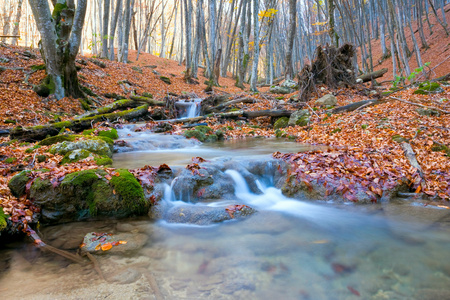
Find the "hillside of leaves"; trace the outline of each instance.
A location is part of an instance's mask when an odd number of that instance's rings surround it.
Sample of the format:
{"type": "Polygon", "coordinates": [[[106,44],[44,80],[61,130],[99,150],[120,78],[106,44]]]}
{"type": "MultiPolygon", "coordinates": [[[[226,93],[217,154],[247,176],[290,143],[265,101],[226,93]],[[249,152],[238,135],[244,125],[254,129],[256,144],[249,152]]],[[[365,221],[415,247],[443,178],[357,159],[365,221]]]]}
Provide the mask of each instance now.
{"type": "MultiPolygon", "coordinates": [[[[324,86],[319,87],[310,102],[306,104],[289,101],[295,93],[287,95],[274,95],[267,92],[268,88],[261,88],[260,93],[251,95],[235,87],[232,78],[220,78],[220,87],[214,88],[215,93],[231,93],[235,99],[245,95],[255,98],[253,103],[237,103],[232,109],[256,110],[279,109],[293,110],[301,108],[310,110],[311,120],[306,126],[287,127],[275,133],[271,117],[260,117],[247,121],[228,121],[213,117],[205,120],[213,130],[222,129],[227,139],[237,139],[256,136],[275,137],[278,132],[279,138],[294,139],[301,143],[329,146],[327,152],[317,151],[301,153],[274,153],[275,157],[285,160],[291,164],[290,174],[300,184],[333,182],[335,187],[329,186],[329,193],[337,193],[347,201],[358,201],[357,194],[362,192],[370,196],[375,203],[382,197],[383,193],[406,179],[410,192],[426,199],[423,205],[439,205],[447,208],[450,191],[450,158],[445,150],[450,144],[450,134],[448,126],[450,122],[450,86],[443,84],[441,93],[426,95],[414,95],[416,86],[410,85],[390,95],[412,102],[408,104],[382,95],[391,85],[371,90],[369,85],[359,85],[351,89],[330,90],[324,86]],[[331,114],[329,109],[314,105],[316,99],[328,93],[336,95],[339,106],[376,97],[383,99],[378,105],[365,107],[349,113],[331,114]],[[411,166],[400,145],[399,138],[411,145],[423,170],[423,175],[411,166]],[[428,115],[419,114],[420,104],[439,112],[428,115]]],[[[39,124],[69,119],[74,115],[83,113],[80,101],[68,98],[58,101],[51,98],[40,98],[32,89],[44,76],[44,71],[34,67],[42,64],[38,51],[14,47],[0,47],[0,66],[4,68],[0,75],[0,129],[39,124]]],[[[102,60],[106,67],[100,67],[87,57],[79,57],[80,83],[102,97],[93,106],[103,106],[115,100],[102,96],[108,93],[115,93],[125,97],[131,93],[139,94],[151,93],[156,100],[163,100],[169,93],[173,95],[195,94],[200,97],[206,97],[204,77],[198,79],[199,84],[186,84],[183,79],[183,67],[174,62],[143,53],[138,62],[125,64],[102,60]],[[170,77],[172,83],[168,84],[162,81],[160,76],[170,77]],[[128,83],[128,89],[122,83],[125,79],[128,83]]],[[[19,171],[48,169],[46,173],[37,173],[32,176],[51,178],[56,185],[69,172],[98,167],[91,157],[72,164],[60,165],[63,156],[48,154],[48,146],[36,147],[36,144],[10,141],[8,137],[0,137],[0,206],[15,224],[26,227],[27,223],[36,221],[36,213],[40,210],[26,197],[19,199],[12,196],[7,186],[8,180],[19,171]],[[37,159],[45,154],[45,161],[37,159]]],[[[153,172],[145,169],[133,171],[143,178],[153,172]]],[[[180,134],[184,131],[179,124],[168,134],[180,134]]],[[[114,177],[114,169],[106,168],[109,173],[114,177]]],[[[151,129],[156,123],[149,122],[147,127],[151,129]]],[[[118,124],[102,124],[114,127],[118,124]]]]}

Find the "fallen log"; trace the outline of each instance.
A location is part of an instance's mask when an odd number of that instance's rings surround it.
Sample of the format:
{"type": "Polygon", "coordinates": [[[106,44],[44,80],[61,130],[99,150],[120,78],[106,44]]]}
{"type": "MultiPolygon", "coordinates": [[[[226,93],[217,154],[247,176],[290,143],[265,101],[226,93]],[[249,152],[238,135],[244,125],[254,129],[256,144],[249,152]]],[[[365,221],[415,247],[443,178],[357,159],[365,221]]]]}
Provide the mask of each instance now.
{"type": "Polygon", "coordinates": [[[204,110],[205,113],[215,112],[220,111],[226,108],[235,104],[242,103],[253,103],[259,100],[254,98],[248,97],[242,97],[244,98],[239,98],[234,100],[228,101],[226,102],[213,107],[206,107],[204,110]]]}
{"type": "Polygon", "coordinates": [[[336,114],[353,111],[363,107],[371,106],[384,103],[388,101],[384,100],[370,99],[372,100],[365,100],[349,104],[344,106],[338,107],[335,108],[330,111],[332,114],[336,114]]]}
{"type": "Polygon", "coordinates": [[[10,130],[10,139],[17,139],[21,141],[33,142],[41,140],[49,136],[56,136],[64,128],[77,132],[79,132],[83,130],[92,128],[92,125],[98,122],[107,121],[116,121],[120,119],[127,120],[133,120],[142,117],[148,113],[148,104],[146,104],[135,108],[124,111],[113,113],[109,113],[97,115],[91,117],[87,117],[76,120],[65,121],[47,125],[30,127],[17,127],[10,130]]]}
{"type": "Polygon", "coordinates": [[[387,74],[388,70],[387,68],[383,68],[383,69],[369,73],[365,74],[362,75],[357,77],[357,80],[362,80],[362,82],[367,82],[377,78],[382,77],[386,72],[387,74]]]}
{"type": "Polygon", "coordinates": [[[127,99],[121,99],[123,100],[116,101],[110,104],[94,110],[88,112],[82,115],[78,116],[77,116],[73,119],[80,119],[97,115],[111,113],[117,110],[122,110],[128,108],[134,108],[140,105],[135,101],[127,99]]]}
{"type": "Polygon", "coordinates": [[[448,111],[433,107],[431,107],[417,103],[412,102],[396,97],[391,96],[390,98],[394,100],[396,100],[405,103],[421,107],[427,109],[435,110],[444,114],[450,114],[450,111],[448,111]]]}
{"type": "Polygon", "coordinates": [[[440,81],[446,81],[450,80],[450,73],[447,74],[438,78],[432,80],[433,82],[440,81]]]}
{"type": "Polygon", "coordinates": [[[206,116],[201,116],[192,118],[188,118],[171,120],[165,120],[162,122],[170,122],[175,124],[180,123],[191,123],[203,121],[209,117],[213,117],[227,119],[246,118],[269,117],[289,117],[295,110],[270,110],[250,111],[240,110],[238,111],[229,112],[223,113],[216,113],[210,114],[206,116]]]}
{"type": "Polygon", "coordinates": [[[130,96],[130,99],[138,102],[142,102],[146,103],[150,106],[165,106],[166,104],[166,102],[164,101],[158,101],[151,98],[140,96],[130,96]]]}

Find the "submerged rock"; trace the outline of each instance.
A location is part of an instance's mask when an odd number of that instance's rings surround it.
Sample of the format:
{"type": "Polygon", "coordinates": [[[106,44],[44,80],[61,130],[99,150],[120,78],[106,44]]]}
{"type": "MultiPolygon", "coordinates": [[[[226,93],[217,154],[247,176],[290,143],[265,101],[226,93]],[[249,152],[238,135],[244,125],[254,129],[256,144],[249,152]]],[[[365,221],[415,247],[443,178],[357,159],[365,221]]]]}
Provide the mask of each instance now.
{"type": "Polygon", "coordinates": [[[134,252],[141,249],[148,241],[148,236],[144,234],[140,233],[126,233],[112,234],[91,232],[91,233],[86,234],[83,240],[82,247],[80,247],[81,251],[96,254],[114,254],[130,252],[134,252]],[[108,247],[110,243],[112,247],[108,247]]]}
{"type": "Polygon", "coordinates": [[[167,212],[163,213],[162,218],[170,223],[178,223],[202,225],[207,225],[221,222],[234,219],[241,219],[249,216],[255,213],[257,211],[249,206],[241,205],[234,205],[226,207],[213,207],[198,205],[178,205],[170,208],[167,212]]]}

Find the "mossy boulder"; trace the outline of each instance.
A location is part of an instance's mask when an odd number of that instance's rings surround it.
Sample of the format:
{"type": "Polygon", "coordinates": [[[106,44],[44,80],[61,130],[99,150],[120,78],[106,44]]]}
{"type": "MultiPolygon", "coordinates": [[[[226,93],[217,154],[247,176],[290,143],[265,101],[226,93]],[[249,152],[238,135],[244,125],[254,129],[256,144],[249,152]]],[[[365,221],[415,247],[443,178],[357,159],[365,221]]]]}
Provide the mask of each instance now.
{"type": "Polygon", "coordinates": [[[107,137],[113,140],[115,140],[119,138],[117,131],[115,128],[111,128],[110,130],[103,130],[98,132],[98,136],[100,136],[107,137]]]}
{"type": "Polygon", "coordinates": [[[426,81],[422,83],[421,83],[418,88],[413,94],[429,95],[430,94],[439,93],[443,92],[443,90],[438,82],[434,82],[426,81]]]}
{"type": "Polygon", "coordinates": [[[288,94],[294,92],[292,91],[295,91],[288,87],[276,86],[272,86],[269,91],[274,94],[288,94]]]}
{"type": "Polygon", "coordinates": [[[204,125],[199,125],[201,126],[196,126],[195,129],[190,130],[186,130],[183,134],[186,138],[190,138],[194,137],[195,138],[201,142],[213,142],[219,140],[223,140],[224,136],[223,132],[219,130],[215,132],[209,127],[204,125]]]}
{"type": "Polygon", "coordinates": [[[73,142],[69,142],[65,141],[52,146],[49,151],[50,153],[55,154],[65,155],[68,153],[78,149],[83,149],[96,154],[103,156],[112,157],[112,146],[107,142],[100,138],[92,139],[84,140],[73,142]]]}
{"type": "Polygon", "coordinates": [[[2,207],[0,207],[0,234],[1,236],[1,232],[5,230],[7,227],[7,220],[9,216],[6,214],[4,212],[2,207]]]}
{"type": "Polygon", "coordinates": [[[34,204],[41,208],[41,223],[56,223],[85,220],[89,219],[107,217],[123,218],[135,215],[144,215],[148,210],[151,203],[144,198],[144,191],[135,177],[128,170],[116,169],[116,176],[112,176],[108,181],[107,177],[108,173],[102,169],[91,169],[67,174],[58,186],[54,186],[49,179],[36,178],[31,186],[30,193],[30,198],[34,199],[34,204]]]}
{"type": "Polygon", "coordinates": [[[432,109],[419,108],[415,110],[419,115],[426,116],[435,116],[439,117],[441,115],[439,111],[432,109]]]}
{"type": "Polygon", "coordinates": [[[15,197],[19,197],[25,194],[26,185],[30,179],[29,174],[32,172],[28,171],[23,171],[16,175],[9,181],[8,186],[11,192],[15,197]]]}
{"type": "Polygon", "coordinates": [[[309,110],[305,109],[301,110],[299,110],[291,114],[288,123],[289,126],[294,126],[296,125],[301,126],[305,126],[309,123],[310,119],[310,115],[309,110]]]}
{"type": "Polygon", "coordinates": [[[289,118],[287,117],[282,117],[278,119],[274,124],[274,130],[276,130],[278,129],[287,127],[289,122],[289,118]]]}
{"type": "Polygon", "coordinates": [[[160,79],[167,84],[169,84],[170,86],[171,82],[170,78],[169,78],[165,76],[160,76],[160,79]]]}
{"type": "Polygon", "coordinates": [[[39,142],[38,145],[45,146],[47,146],[59,143],[66,141],[73,141],[79,136],[75,135],[57,135],[55,136],[49,137],[39,142]]]}

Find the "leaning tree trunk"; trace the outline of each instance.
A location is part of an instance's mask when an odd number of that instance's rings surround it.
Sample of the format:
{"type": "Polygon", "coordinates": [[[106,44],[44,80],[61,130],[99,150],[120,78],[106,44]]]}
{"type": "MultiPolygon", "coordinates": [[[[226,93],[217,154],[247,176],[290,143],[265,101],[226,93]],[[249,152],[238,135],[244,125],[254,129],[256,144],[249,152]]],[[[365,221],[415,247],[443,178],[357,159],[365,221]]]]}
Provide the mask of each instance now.
{"type": "Polygon", "coordinates": [[[29,0],[29,1],[37,26],[42,38],[40,42],[41,51],[46,67],[47,78],[44,80],[45,88],[48,92],[47,94],[54,94],[58,100],[67,96],[71,96],[77,98],[84,96],[79,86],[75,63],[75,59],[80,47],[81,35],[86,12],[87,0],[78,0],[78,6],[76,9],[73,0],[64,1],[58,0],[52,14],[47,0],[29,0]]]}

